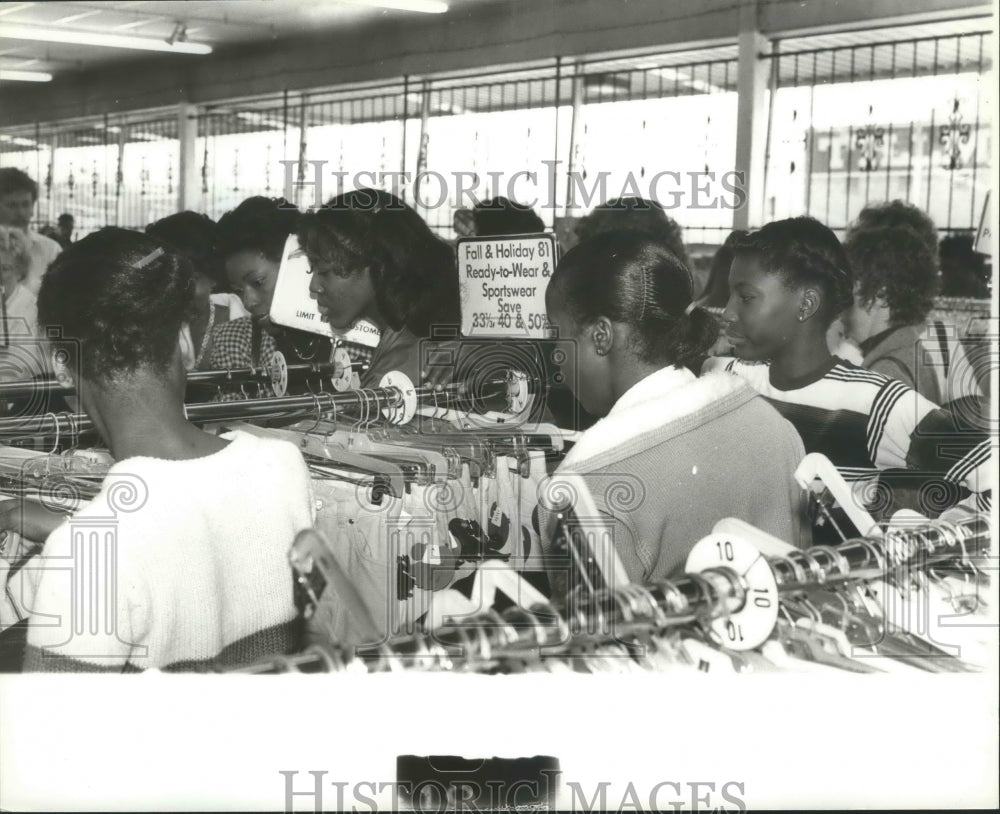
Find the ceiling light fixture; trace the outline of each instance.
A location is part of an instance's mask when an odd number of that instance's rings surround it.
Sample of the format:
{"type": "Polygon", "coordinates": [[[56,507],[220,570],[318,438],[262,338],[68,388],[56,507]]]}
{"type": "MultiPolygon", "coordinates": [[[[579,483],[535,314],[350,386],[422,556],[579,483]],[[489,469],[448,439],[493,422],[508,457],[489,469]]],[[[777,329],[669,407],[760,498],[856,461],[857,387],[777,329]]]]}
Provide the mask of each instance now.
{"type": "Polygon", "coordinates": [[[18,146],[33,147],[38,147],[38,144],[34,140],[18,137],[13,137],[6,134],[0,134],[0,142],[13,144],[18,146]]]}
{"type": "Polygon", "coordinates": [[[183,43],[187,41],[187,32],[186,25],[180,22],[177,22],[170,36],[165,40],[167,44],[172,46],[177,42],[183,43]]]}
{"type": "Polygon", "coordinates": [[[677,85],[682,86],[705,93],[718,92],[724,90],[707,81],[696,78],[686,73],[670,67],[659,67],[651,70],[651,72],[660,76],[669,81],[674,81],[677,85]]]}
{"type": "Polygon", "coordinates": [[[204,55],[212,53],[212,46],[207,44],[176,41],[171,44],[161,39],[87,31],[63,30],[56,28],[45,28],[23,25],[5,24],[0,27],[0,38],[115,48],[204,55]]]}
{"type": "Polygon", "coordinates": [[[447,12],[449,8],[447,3],[440,0],[340,0],[347,3],[385,9],[435,14],[439,14],[447,12]]]}
{"type": "Polygon", "coordinates": [[[51,73],[30,71],[11,70],[0,68],[0,82],[9,81],[38,82],[51,82],[53,77],[51,73]]]}

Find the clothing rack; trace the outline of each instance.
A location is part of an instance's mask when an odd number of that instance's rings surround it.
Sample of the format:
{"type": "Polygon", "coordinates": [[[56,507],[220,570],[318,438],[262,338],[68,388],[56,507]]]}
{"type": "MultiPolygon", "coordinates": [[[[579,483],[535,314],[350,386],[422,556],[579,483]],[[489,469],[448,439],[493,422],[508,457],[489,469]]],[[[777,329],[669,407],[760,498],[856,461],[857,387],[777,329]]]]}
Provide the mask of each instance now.
{"type": "MultiPolygon", "coordinates": [[[[561,609],[549,604],[493,610],[434,630],[396,638],[375,646],[349,650],[334,643],[314,644],[299,654],[274,656],[264,661],[227,670],[240,673],[339,672],[359,666],[370,673],[406,669],[445,669],[457,667],[472,671],[492,670],[505,661],[524,662],[573,656],[602,643],[639,646],[650,637],[738,617],[750,598],[747,583],[737,570],[722,566],[647,585],[630,584],[614,588],[604,587],[561,609]]],[[[933,521],[917,527],[890,531],[884,539],[860,538],[838,547],[822,546],[764,559],[772,571],[780,593],[786,595],[841,580],[862,580],[887,575],[904,565],[926,565],[986,556],[991,541],[991,525],[987,515],[979,514],[962,519],[933,521]]]]}
{"type": "Polygon", "coordinates": [[[594,600],[563,615],[550,604],[508,608],[501,613],[492,609],[461,624],[449,624],[434,631],[411,634],[371,648],[360,647],[352,654],[339,646],[314,644],[300,654],[273,657],[267,661],[234,669],[233,673],[328,672],[346,669],[349,664],[361,662],[370,673],[404,668],[439,669],[460,665],[479,671],[504,660],[530,660],[548,656],[570,655],[585,642],[626,639],[632,633],[690,625],[694,620],[715,618],[729,613],[745,600],[737,573],[720,569],[660,583],[650,588],[631,586],[634,590],[595,595],[594,600]]]}
{"type": "MultiPolygon", "coordinates": [[[[336,393],[322,392],[304,395],[185,404],[185,414],[189,420],[199,423],[209,423],[233,420],[303,418],[314,416],[318,418],[337,418],[338,414],[359,410],[360,414],[350,415],[359,424],[372,423],[384,415],[391,424],[406,424],[413,418],[417,405],[421,401],[430,405],[447,405],[469,394],[465,383],[452,383],[438,387],[426,386],[416,387],[402,373],[392,372],[384,376],[381,387],[350,390],[336,393]]],[[[0,418],[0,438],[63,434],[75,436],[95,429],[93,422],[84,413],[51,412],[39,415],[0,418]]],[[[506,380],[498,379],[483,383],[497,386],[506,385],[506,380]]]]}
{"type": "Polygon", "coordinates": [[[977,514],[958,520],[935,520],[911,529],[889,529],[882,538],[869,537],[852,539],[838,546],[816,546],[779,557],[769,557],[768,562],[775,576],[779,592],[791,592],[848,579],[868,579],[908,567],[920,568],[944,561],[959,559],[965,561],[983,558],[990,552],[992,529],[988,514],[977,514]]]}
{"type": "MultiPolygon", "coordinates": [[[[196,370],[187,372],[186,378],[189,385],[228,385],[246,383],[270,384],[274,373],[270,367],[246,367],[242,368],[207,370],[196,370]]],[[[0,397],[20,397],[46,393],[62,395],[73,395],[77,392],[75,387],[66,387],[53,377],[25,380],[0,383],[0,397]]],[[[338,372],[338,366],[331,362],[323,363],[298,363],[285,366],[288,378],[314,376],[330,378],[338,372]]],[[[352,369],[360,371],[365,368],[365,364],[360,362],[349,365],[352,369]]]]}

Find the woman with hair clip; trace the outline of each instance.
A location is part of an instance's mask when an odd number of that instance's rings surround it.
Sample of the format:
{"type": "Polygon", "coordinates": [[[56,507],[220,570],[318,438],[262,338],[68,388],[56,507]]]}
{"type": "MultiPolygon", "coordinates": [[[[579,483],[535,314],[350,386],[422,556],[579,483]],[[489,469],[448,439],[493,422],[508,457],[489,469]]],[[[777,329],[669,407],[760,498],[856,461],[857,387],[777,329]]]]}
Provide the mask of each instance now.
{"type": "Polygon", "coordinates": [[[690,270],[660,241],[631,232],[611,231],[581,242],[564,256],[551,279],[546,295],[548,318],[558,329],[560,338],[576,340],[578,370],[565,372],[585,410],[602,418],[581,437],[557,470],[583,475],[599,511],[613,521],[614,543],[631,581],[645,582],[667,577],[683,568],[689,549],[724,517],[737,517],[788,542],[800,543],[802,499],[792,474],[804,454],[796,430],[750,388],[734,378],[717,375],[698,378],[689,369],[714,342],[719,328],[711,315],[695,304],[690,270]],[[760,461],[768,461],[767,477],[760,478],[760,461]]]}
{"type": "Polygon", "coordinates": [[[141,233],[110,227],[83,238],[60,255],[44,276],[38,299],[40,324],[60,327],[67,341],[56,340],[85,410],[115,459],[97,495],[68,519],[21,500],[0,505],[0,529],[11,529],[45,543],[39,560],[26,564],[16,586],[30,611],[25,666],[28,670],[129,672],[151,668],[189,669],[204,663],[242,663],[296,648],[296,612],[286,556],[296,534],[312,525],[314,511],[308,472],[298,449],[290,443],[236,432],[210,435],[186,419],[184,404],[186,377],[177,336],[195,294],[194,271],[184,258],[141,233]],[[53,562],[72,563],[72,569],[51,567],[53,562]]]}
{"type": "Polygon", "coordinates": [[[420,356],[420,340],[431,337],[433,328],[440,326],[454,329],[459,323],[458,279],[452,248],[435,236],[417,213],[395,196],[387,192],[365,188],[342,194],[311,214],[304,215],[297,234],[311,266],[310,293],[333,328],[342,331],[364,316],[382,331],[369,369],[361,378],[362,387],[375,387],[386,372],[399,369],[416,383],[427,380],[440,383],[451,371],[447,366],[424,371],[420,356]]]}

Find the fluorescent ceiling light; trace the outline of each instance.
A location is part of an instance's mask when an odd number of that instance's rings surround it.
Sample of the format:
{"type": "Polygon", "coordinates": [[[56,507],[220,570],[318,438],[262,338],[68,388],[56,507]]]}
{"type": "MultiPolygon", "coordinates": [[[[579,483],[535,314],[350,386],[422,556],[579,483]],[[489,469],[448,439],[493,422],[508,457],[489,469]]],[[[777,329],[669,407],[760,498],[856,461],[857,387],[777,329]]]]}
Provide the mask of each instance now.
{"type": "Polygon", "coordinates": [[[9,70],[0,68],[0,82],[5,81],[44,82],[49,82],[53,79],[52,74],[44,72],[13,70],[9,70]]]}
{"type": "Polygon", "coordinates": [[[19,146],[36,147],[39,145],[34,141],[29,139],[18,137],[12,137],[6,134],[0,135],[0,142],[11,143],[19,146]]]}
{"type": "Polygon", "coordinates": [[[176,53],[197,54],[210,54],[213,48],[208,44],[175,41],[172,45],[161,39],[87,31],[64,30],[12,24],[5,24],[0,27],[0,38],[104,47],[176,53]]]}
{"type": "Polygon", "coordinates": [[[352,4],[387,9],[435,14],[448,12],[448,4],[439,0],[340,0],[352,4]]]}
{"type": "Polygon", "coordinates": [[[24,10],[35,4],[31,2],[14,5],[8,5],[7,7],[0,11],[0,16],[4,16],[24,10]]]}
{"type": "Polygon", "coordinates": [[[432,105],[432,111],[438,113],[451,114],[455,115],[460,114],[464,114],[468,112],[464,107],[456,103],[444,102],[440,102],[432,105]]]}
{"type": "Polygon", "coordinates": [[[652,73],[663,77],[663,78],[689,88],[706,93],[713,93],[722,89],[708,82],[691,76],[674,68],[666,67],[652,69],[652,73]]]}
{"type": "Polygon", "coordinates": [[[285,126],[283,121],[278,120],[271,118],[259,113],[248,111],[236,112],[236,117],[249,123],[260,126],[281,129],[285,126]]]}

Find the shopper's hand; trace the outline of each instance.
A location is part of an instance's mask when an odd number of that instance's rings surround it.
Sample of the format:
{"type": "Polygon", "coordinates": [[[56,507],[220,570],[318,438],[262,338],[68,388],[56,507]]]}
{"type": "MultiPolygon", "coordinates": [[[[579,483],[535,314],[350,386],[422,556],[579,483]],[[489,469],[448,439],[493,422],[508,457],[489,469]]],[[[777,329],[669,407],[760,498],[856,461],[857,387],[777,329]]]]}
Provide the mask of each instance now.
{"type": "Polygon", "coordinates": [[[27,236],[23,231],[15,227],[0,224],[0,251],[10,254],[19,255],[29,252],[30,249],[27,236]]]}
{"type": "Polygon", "coordinates": [[[455,340],[444,340],[435,342],[428,341],[430,353],[424,352],[425,361],[440,355],[442,364],[429,364],[421,372],[421,385],[443,391],[444,386],[452,382],[455,376],[459,352],[459,342],[455,340]]]}

